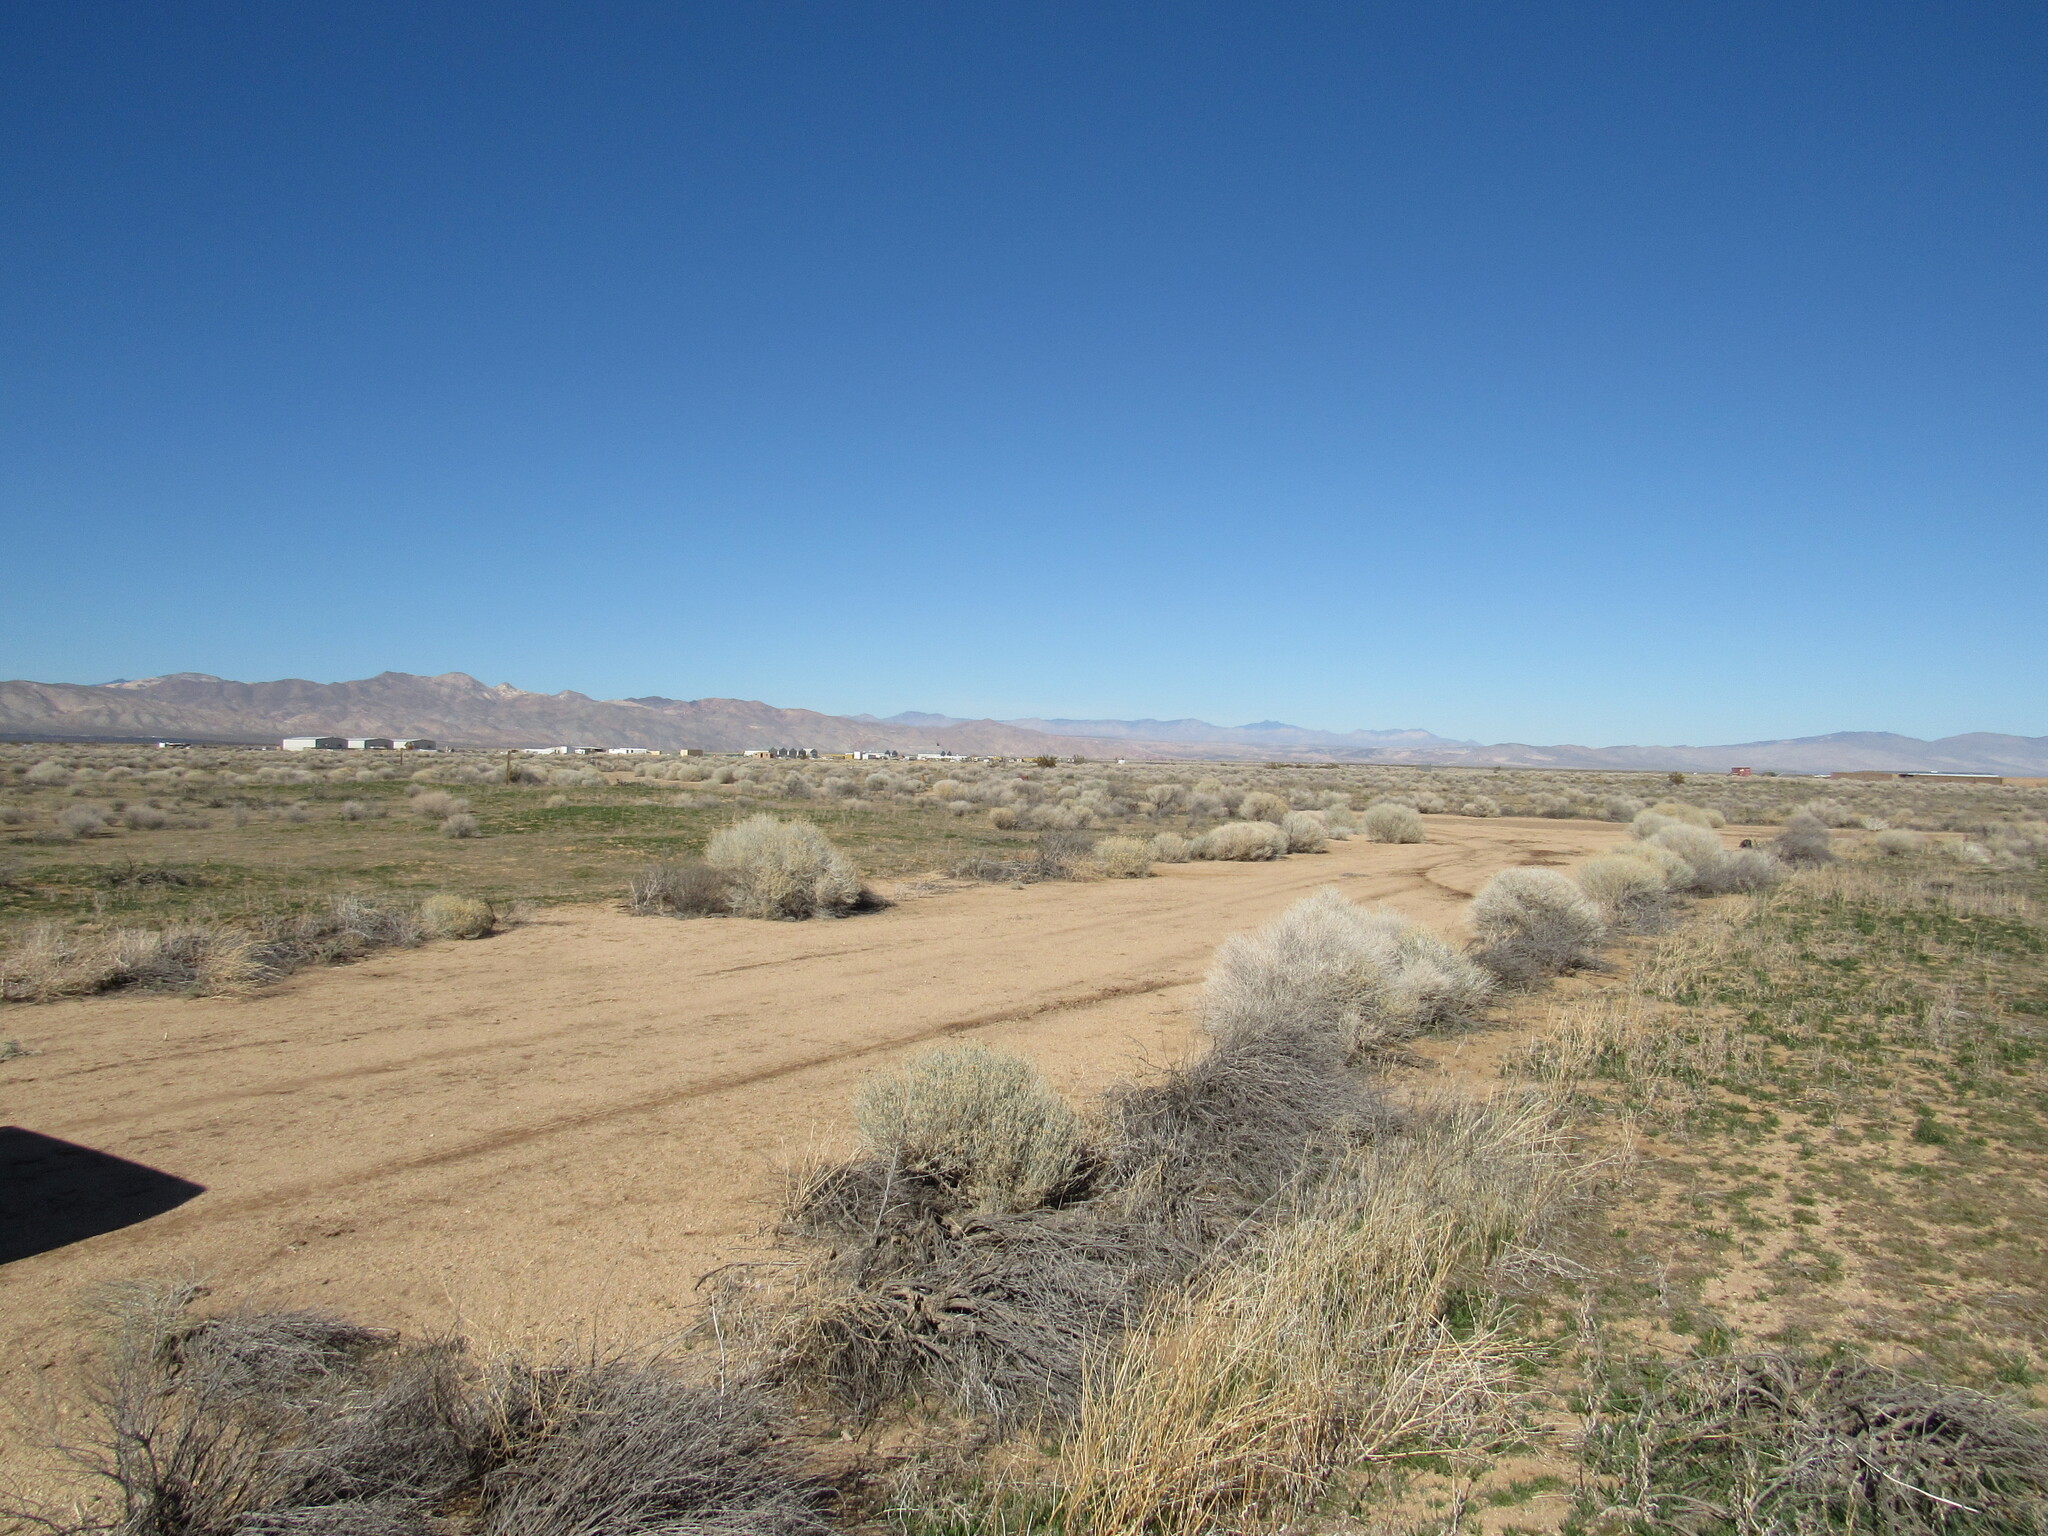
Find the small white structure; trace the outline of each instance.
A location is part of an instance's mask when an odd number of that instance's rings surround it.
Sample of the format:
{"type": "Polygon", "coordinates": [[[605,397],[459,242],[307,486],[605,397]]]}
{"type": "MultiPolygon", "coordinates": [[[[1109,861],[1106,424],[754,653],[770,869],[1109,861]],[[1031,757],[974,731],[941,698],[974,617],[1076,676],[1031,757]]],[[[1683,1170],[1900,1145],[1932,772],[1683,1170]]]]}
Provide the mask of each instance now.
{"type": "Polygon", "coordinates": [[[391,738],[374,737],[346,738],[346,748],[357,750],[388,750],[394,748],[394,742],[391,738]]]}
{"type": "Polygon", "coordinates": [[[752,758],[766,758],[773,755],[771,749],[745,749],[741,755],[752,758]]]}
{"type": "Polygon", "coordinates": [[[625,747],[603,749],[607,755],[660,755],[659,749],[653,749],[625,747]]]}
{"type": "Polygon", "coordinates": [[[346,739],[338,736],[309,736],[284,739],[281,744],[285,751],[340,750],[346,749],[348,743],[346,739]]]}

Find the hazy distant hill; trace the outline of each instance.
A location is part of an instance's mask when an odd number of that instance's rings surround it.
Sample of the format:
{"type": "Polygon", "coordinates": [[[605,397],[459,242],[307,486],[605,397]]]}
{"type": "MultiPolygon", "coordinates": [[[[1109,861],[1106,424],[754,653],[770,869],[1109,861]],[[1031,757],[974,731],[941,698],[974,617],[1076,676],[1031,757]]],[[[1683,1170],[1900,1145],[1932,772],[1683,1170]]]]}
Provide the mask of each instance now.
{"type": "Polygon", "coordinates": [[[2048,775],[2048,739],[1975,732],[1931,742],[1889,733],[1854,732],[1727,746],[1547,746],[1461,742],[1420,730],[1325,732],[1269,721],[1227,728],[1196,720],[970,720],[923,712],[845,717],[727,698],[597,700],[573,691],[542,695],[452,672],[430,677],[388,671],[373,678],[328,684],[292,679],[245,684],[193,672],[99,685],[0,682],[0,735],[17,739],[177,739],[265,742],[305,734],[429,736],[453,746],[492,747],[570,743],[727,751],[787,745],[832,751],[878,750],[1199,760],[1290,760],[1720,772],[1737,765],[1794,772],[1824,772],[1863,768],[2048,775]]]}
{"type": "Polygon", "coordinates": [[[273,742],[284,736],[313,734],[426,736],[454,746],[497,747],[567,743],[734,751],[760,747],[801,746],[829,750],[949,751],[1014,755],[1102,753],[1104,743],[1048,737],[991,721],[950,723],[942,729],[872,723],[735,699],[676,700],[656,696],[603,702],[577,692],[531,693],[506,684],[491,686],[460,672],[428,677],[387,671],[371,679],[325,684],[294,679],[247,684],[191,672],[98,686],[0,682],[0,734],[18,738],[131,739],[164,736],[196,740],[273,742]]]}
{"type": "Polygon", "coordinates": [[[1012,719],[1004,723],[1051,734],[1095,738],[1194,743],[1225,743],[1266,748],[1310,748],[1340,751],[1416,747],[1471,748],[1479,743],[1443,738],[1422,729],[1328,732],[1268,720],[1237,727],[1226,727],[1195,719],[1151,720],[1012,719]]]}

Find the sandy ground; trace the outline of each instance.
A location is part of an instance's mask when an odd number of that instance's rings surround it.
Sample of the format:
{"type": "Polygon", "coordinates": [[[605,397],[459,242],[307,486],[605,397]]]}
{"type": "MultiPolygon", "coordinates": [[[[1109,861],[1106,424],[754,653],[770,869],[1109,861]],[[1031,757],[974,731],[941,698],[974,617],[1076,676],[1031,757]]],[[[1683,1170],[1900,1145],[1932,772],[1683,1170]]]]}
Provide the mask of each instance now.
{"type": "Polygon", "coordinates": [[[0,1120],[203,1184],[205,1192],[163,1215],[0,1266],[0,1376],[47,1368],[70,1349],[72,1308],[94,1283],[135,1275],[191,1275],[228,1294],[332,1308],[371,1323],[467,1327],[492,1336],[579,1325],[624,1338],[663,1333],[685,1320],[700,1273],[753,1252],[780,1167],[810,1151],[847,1146],[849,1092],[863,1075],[930,1041],[970,1038],[1031,1054],[1063,1090],[1082,1093],[1185,1051],[1196,987],[1215,944],[1326,882],[1457,935],[1461,902],[1499,867],[1568,863],[1626,837],[1625,827],[1580,822],[1431,818],[1429,843],[1398,847],[1354,841],[1268,865],[1164,865],[1154,880],[913,893],[893,909],[837,923],[674,922],[591,908],[562,910],[487,942],[440,944],[300,977],[251,1000],[101,999],[9,1011],[5,1029],[39,1054],[0,1065],[0,1120]]]}

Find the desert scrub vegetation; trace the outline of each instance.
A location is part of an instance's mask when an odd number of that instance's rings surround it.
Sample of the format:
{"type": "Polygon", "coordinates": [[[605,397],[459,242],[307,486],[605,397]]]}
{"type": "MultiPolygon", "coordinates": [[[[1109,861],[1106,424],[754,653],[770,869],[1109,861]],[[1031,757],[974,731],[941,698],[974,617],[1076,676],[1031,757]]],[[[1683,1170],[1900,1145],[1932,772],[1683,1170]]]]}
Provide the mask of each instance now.
{"type": "Polygon", "coordinates": [[[79,1386],[77,1407],[55,1451],[84,1482],[84,1496],[50,1508],[15,1500],[10,1527],[62,1536],[149,1532],[162,1536],[225,1536],[232,1532],[324,1532],[350,1536],[418,1536],[447,1529],[446,1512],[461,1510],[460,1529],[490,1536],[580,1532],[741,1531],[769,1536],[823,1536],[823,1488],[806,1478],[776,1402],[758,1387],[662,1354],[475,1355],[456,1337],[410,1339],[317,1311],[198,1310],[199,1286],[145,1283],[114,1288],[97,1298],[102,1346],[79,1386]]]}
{"type": "Polygon", "coordinates": [[[26,928],[0,954],[0,1000],[37,1003],[129,989],[228,995],[252,990],[307,966],[346,963],[380,949],[417,946],[429,938],[480,938],[499,927],[500,915],[490,902],[438,893],[416,905],[342,896],[306,911],[247,915],[233,919],[181,922],[158,928],[119,927],[95,933],[47,922],[26,928]]]}
{"type": "Polygon", "coordinates": [[[1426,828],[1420,813],[1411,806],[1389,802],[1368,807],[1361,822],[1365,836],[1371,841],[1385,843],[1418,843],[1426,840],[1426,828]]]}
{"type": "Polygon", "coordinates": [[[1578,1315],[1560,1335],[1560,1372],[1583,1415],[1582,1490],[1573,1519],[1617,1521],[1623,1530],[1993,1532],[2041,1529],[2048,1516],[2048,1443],[2038,1406],[2048,1289],[2036,1258],[2048,1236],[2041,1195],[2048,1187],[2048,1034],[2048,920],[2039,870],[1960,866],[1931,847],[1885,852],[1873,845],[1749,894],[1731,896],[1640,948],[1628,972],[1571,998],[1507,1061],[1510,1075],[1559,1095],[1577,1121],[1639,1148],[1611,1191],[1608,1221],[1586,1225],[1574,1254],[1588,1273],[1547,1304],[1578,1315]]]}
{"type": "Polygon", "coordinates": [[[1116,1084],[1087,1105],[1067,1105],[1026,1061],[978,1048],[938,1050],[869,1080],[854,1104],[862,1152],[795,1172],[782,1221],[783,1257],[720,1271],[710,1327],[727,1344],[744,1340],[766,1379],[820,1410],[863,1418],[908,1411],[962,1416],[1048,1445],[1041,1483],[1051,1523],[1071,1529],[1195,1531],[1311,1505],[1338,1466],[1369,1462],[1416,1443],[1496,1443],[1516,1422],[1515,1349],[1493,1313],[1473,1314],[1464,1297],[1474,1275],[1543,1230],[1571,1196],[1566,1140],[1544,1096],[1516,1090],[1482,1102],[1440,1099],[1394,1107],[1366,1070],[1377,1048],[1470,1015],[1488,996],[1488,977],[1470,960],[1391,913],[1357,908],[1330,889],[1220,952],[1205,995],[1208,1046],[1149,1081],[1116,1084]]]}
{"type": "Polygon", "coordinates": [[[78,949],[120,930],[166,931],[183,926],[246,928],[349,898],[409,909],[436,891],[459,891],[497,906],[613,901],[651,867],[703,865],[708,842],[724,828],[757,815],[810,822],[871,882],[953,871],[1008,883],[1102,874],[1094,848],[1108,838],[1145,838],[1159,865],[1214,855],[1274,859],[1311,845],[1316,817],[1331,841],[1346,836],[1373,802],[1407,804],[1423,823],[1462,814],[1584,815],[1627,827],[1645,810],[1692,830],[1719,814],[1731,824],[1710,883],[1671,888],[1672,912],[1693,896],[1746,887],[1785,868],[1770,850],[1792,816],[1820,799],[1836,853],[1847,857],[1871,838],[1917,832],[1940,858],[1974,869],[2027,868],[2048,846],[2048,792],[2012,787],[1694,777],[1674,787],[1665,776],[1383,768],[1152,764],[738,762],[730,759],[610,760],[558,767],[486,753],[388,754],[0,745],[0,950],[46,943],[31,932],[52,924],[78,949]],[[1279,823],[1234,815],[1254,793],[1285,802],[1279,823]],[[132,865],[165,872],[162,883],[117,880],[132,865]],[[1070,837],[1086,848],[1070,858],[1045,846],[1070,837]]]}
{"type": "Polygon", "coordinates": [[[1152,875],[1153,847],[1151,840],[1137,837],[1120,836],[1106,838],[1095,845],[1095,857],[1104,875],[1109,878],[1143,878],[1152,875]]]}
{"type": "Polygon", "coordinates": [[[1525,986],[1545,977],[1583,969],[1596,963],[1597,951],[1609,931],[1598,906],[1572,878],[1557,870],[1531,867],[1506,869],[1491,877],[1475,895],[1468,918],[1478,941],[1476,959],[1506,985],[1525,986]]]}
{"type": "Polygon", "coordinates": [[[704,863],[728,878],[728,910],[745,917],[787,919],[840,916],[854,909],[863,896],[859,873],[818,827],[807,821],[786,821],[760,813],[715,834],[705,846],[704,863]]]}
{"type": "Polygon", "coordinates": [[[1388,910],[1361,908],[1328,886],[1259,929],[1232,937],[1220,948],[1205,985],[1201,1015],[1208,1033],[1222,1041],[1266,1030],[1298,1031],[1327,1036],[1350,1059],[1431,1028],[1474,1019],[1492,992],[1492,979],[1479,965],[1427,931],[1388,910]]]}
{"type": "Polygon", "coordinates": [[[842,916],[871,899],[853,865],[816,826],[807,821],[785,821],[768,814],[758,814],[717,831],[707,842],[703,860],[666,862],[645,868],[629,883],[628,908],[635,913],[686,917],[725,914],[754,918],[792,920],[842,916]]]}

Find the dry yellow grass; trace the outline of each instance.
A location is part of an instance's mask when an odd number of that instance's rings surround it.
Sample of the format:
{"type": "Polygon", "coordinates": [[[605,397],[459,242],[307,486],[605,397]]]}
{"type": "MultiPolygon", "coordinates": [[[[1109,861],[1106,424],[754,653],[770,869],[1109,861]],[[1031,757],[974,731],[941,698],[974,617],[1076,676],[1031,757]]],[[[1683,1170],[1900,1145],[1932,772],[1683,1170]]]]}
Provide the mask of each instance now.
{"type": "Polygon", "coordinates": [[[1274,1518],[1313,1499],[1336,1467],[1387,1459],[1408,1450],[1494,1442],[1513,1425],[1515,1344],[1482,1317],[1454,1327],[1445,1317],[1449,1295],[1513,1246],[1529,1240],[1567,1195],[1574,1174],[1552,1109],[1540,1096],[1513,1095],[1482,1102],[1443,1099],[1422,1108],[1411,1131],[1360,1150],[1297,1200],[1265,1233],[1186,1289],[1162,1301],[1088,1384],[1077,1425],[1061,1455],[1066,1521],[1102,1536],[1202,1532],[1246,1517],[1274,1518]]]}

